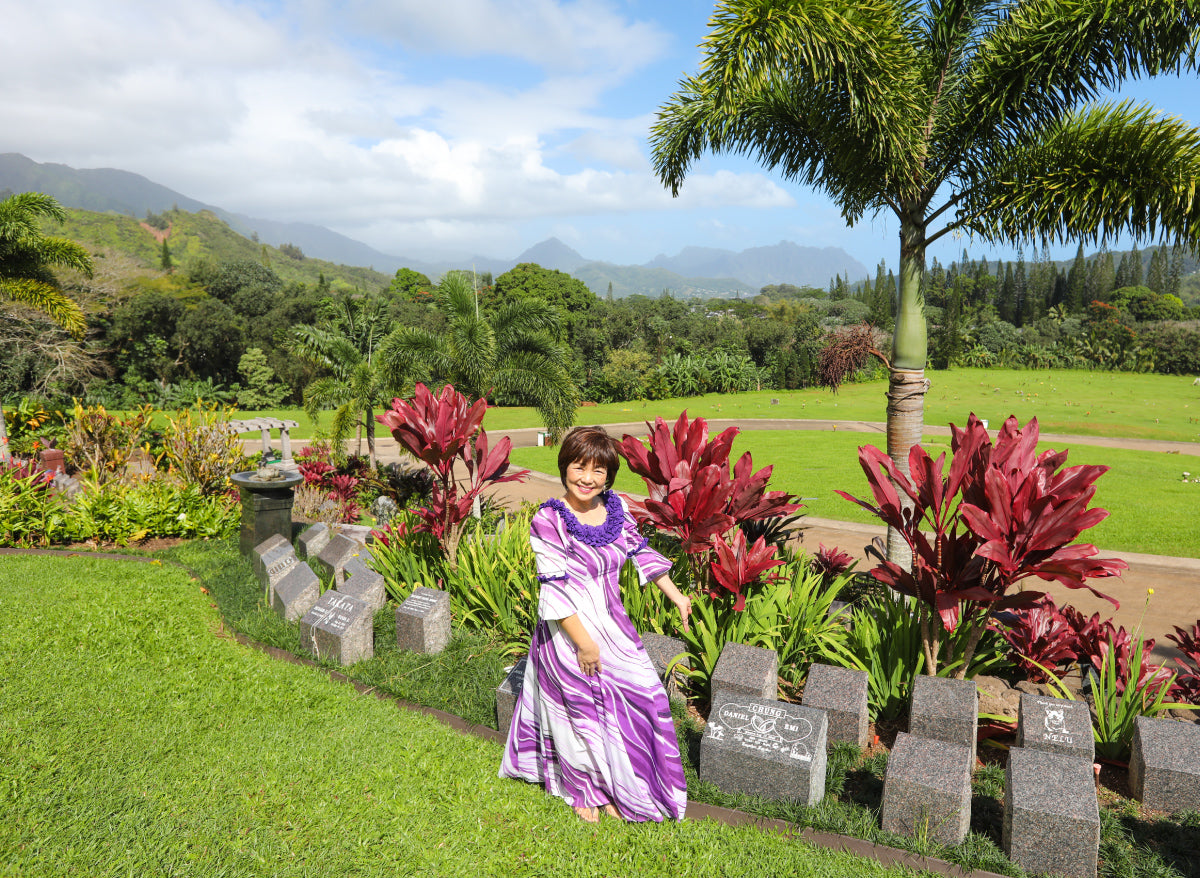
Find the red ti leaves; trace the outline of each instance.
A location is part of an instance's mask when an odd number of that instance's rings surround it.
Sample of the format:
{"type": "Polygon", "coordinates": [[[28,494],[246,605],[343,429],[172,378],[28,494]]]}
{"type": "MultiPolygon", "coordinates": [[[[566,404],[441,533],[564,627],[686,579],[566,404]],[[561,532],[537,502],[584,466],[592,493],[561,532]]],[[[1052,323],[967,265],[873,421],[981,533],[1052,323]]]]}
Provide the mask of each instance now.
{"type": "Polygon", "coordinates": [[[747,547],[745,533],[736,529],[732,540],[729,544],[720,536],[714,537],[715,558],[711,566],[712,578],[735,598],[733,609],[739,612],[745,608],[745,597],[743,587],[758,582],[766,571],[784,564],[783,560],[775,557],[774,548],[767,545],[761,536],[752,546],[747,547]]]}

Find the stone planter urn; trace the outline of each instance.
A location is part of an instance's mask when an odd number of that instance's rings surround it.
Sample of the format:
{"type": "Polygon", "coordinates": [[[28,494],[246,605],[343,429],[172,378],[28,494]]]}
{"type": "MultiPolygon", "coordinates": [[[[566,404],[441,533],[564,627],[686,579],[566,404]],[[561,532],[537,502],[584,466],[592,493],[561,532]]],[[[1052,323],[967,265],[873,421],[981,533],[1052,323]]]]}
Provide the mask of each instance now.
{"type": "Polygon", "coordinates": [[[283,472],[279,467],[270,466],[254,471],[241,472],[231,475],[230,479],[238,488],[241,495],[242,513],[239,547],[242,555],[249,555],[256,546],[271,536],[277,534],[282,536],[290,543],[292,539],[292,511],[295,487],[304,481],[303,474],[283,472]]]}

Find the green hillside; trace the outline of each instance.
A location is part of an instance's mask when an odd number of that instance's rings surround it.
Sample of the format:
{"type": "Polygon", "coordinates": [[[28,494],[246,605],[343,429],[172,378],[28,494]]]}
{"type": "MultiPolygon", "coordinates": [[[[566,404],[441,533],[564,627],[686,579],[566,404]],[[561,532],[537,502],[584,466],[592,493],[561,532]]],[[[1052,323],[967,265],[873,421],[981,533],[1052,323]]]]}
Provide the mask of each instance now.
{"type": "MultiPolygon", "coordinates": [[[[257,243],[235,231],[210,211],[190,212],[174,208],[158,215],[168,226],[166,239],[174,265],[183,271],[197,260],[206,259],[216,263],[238,260],[263,261],[286,282],[316,284],[322,273],[331,286],[375,291],[387,287],[391,277],[367,268],[339,265],[322,260],[305,257],[298,249],[289,254],[282,249],[257,243]]],[[[128,255],[142,265],[156,269],[160,266],[162,249],[160,241],[155,235],[161,233],[143,221],[121,214],[69,209],[67,221],[63,225],[49,224],[45,232],[75,240],[96,254],[113,251],[128,255]]]]}

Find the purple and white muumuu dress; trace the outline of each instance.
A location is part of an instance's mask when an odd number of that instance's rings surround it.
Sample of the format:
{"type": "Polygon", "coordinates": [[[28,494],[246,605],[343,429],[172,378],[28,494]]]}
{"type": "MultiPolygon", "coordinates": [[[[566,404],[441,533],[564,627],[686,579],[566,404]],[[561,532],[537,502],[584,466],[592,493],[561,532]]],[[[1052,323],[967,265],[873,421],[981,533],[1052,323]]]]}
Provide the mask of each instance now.
{"type": "Polygon", "coordinates": [[[623,818],[634,821],[682,819],[686,808],[686,786],[673,722],[665,690],[620,599],[619,572],[628,559],[633,559],[643,586],[670,570],[670,562],[647,545],[620,497],[611,489],[603,495],[607,516],[603,525],[583,525],[561,499],[546,501],[532,519],[531,538],[541,585],[538,614],[521,691],[513,716],[499,775],[539,783],[572,806],[598,806],[612,802],[623,818]],[[579,668],[575,646],[557,621],[576,614],[599,646],[601,667],[599,675],[585,676],[579,668]]]}

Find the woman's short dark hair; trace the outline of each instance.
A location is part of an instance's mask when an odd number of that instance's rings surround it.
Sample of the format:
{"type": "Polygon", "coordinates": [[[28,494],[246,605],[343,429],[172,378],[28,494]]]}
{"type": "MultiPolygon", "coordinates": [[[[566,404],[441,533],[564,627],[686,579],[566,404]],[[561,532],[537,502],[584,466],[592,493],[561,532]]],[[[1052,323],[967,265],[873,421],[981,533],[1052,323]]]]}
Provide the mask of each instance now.
{"type": "Polygon", "coordinates": [[[566,473],[569,466],[574,463],[587,464],[603,467],[606,472],[606,489],[612,489],[621,462],[616,449],[617,443],[601,427],[576,427],[563,439],[558,456],[558,464],[562,483],[566,488],[566,473]]]}

